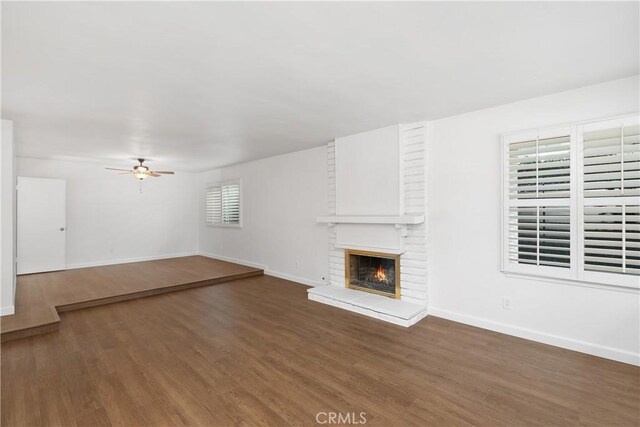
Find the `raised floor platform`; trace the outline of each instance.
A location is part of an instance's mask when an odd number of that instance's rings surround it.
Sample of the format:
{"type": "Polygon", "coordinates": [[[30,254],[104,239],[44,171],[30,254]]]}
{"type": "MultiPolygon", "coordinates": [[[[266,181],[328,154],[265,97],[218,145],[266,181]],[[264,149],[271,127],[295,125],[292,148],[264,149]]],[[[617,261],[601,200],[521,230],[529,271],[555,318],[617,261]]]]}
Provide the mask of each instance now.
{"type": "Polygon", "coordinates": [[[382,296],[336,286],[326,285],[328,286],[319,286],[308,289],[308,299],[326,304],[406,327],[410,327],[428,315],[426,307],[420,305],[382,296]]]}
{"type": "Polygon", "coordinates": [[[17,277],[15,314],[0,318],[1,342],[56,330],[60,321],[58,313],[197,287],[211,285],[263,274],[263,270],[201,256],[190,256],[177,258],[67,270],[55,272],[26,275],[17,277]]]}

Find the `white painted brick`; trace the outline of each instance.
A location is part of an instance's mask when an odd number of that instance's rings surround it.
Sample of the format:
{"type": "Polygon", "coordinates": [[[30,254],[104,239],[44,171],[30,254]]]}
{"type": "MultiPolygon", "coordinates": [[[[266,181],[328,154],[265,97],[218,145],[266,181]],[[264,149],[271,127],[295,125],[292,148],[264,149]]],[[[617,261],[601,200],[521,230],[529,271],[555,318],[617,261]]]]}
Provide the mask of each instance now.
{"type": "Polygon", "coordinates": [[[402,257],[401,262],[401,270],[403,270],[407,268],[425,268],[426,270],[427,264],[426,266],[426,261],[414,260],[410,260],[404,259],[407,257],[402,257]]]}
{"type": "Polygon", "coordinates": [[[424,161],[421,157],[417,159],[405,159],[404,163],[404,167],[405,169],[417,167],[422,169],[424,172],[424,161]]]}
{"type": "Polygon", "coordinates": [[[424,304],[426,307],[426,300],[422,298],[415,298],[410,296],[404,295],[402,297],[401,295],[401,300],[417,304],[424,304]]]}
{"type": "Polygon", "coordinates": [[[412,182],[408,183],[406,181],[404,187],[405,191],[420,191],[424,192],[425,190],[425,186],[424,182],[412,182]]]}
{"type": "MultiPolygon", "coordinates": [[[[426,132],[424,122],[408,125],[401,125],[401,147],[403,166],[402,187],[404,194],[404,210],[406,214],[424,214],[426,210],[426,186],[425,165],[426,157],[425,136],[426,132]]],[[[401,300],[426,305],[427,301],[427,292],[426,247],[427,239],[426,224],[419,224],[407,226],[407,236],[404,240],[405,250],[400,259],[401,291],[401,300]]],[[[345,271],[344,258],[344,250],[336,247],[336,232],[335,227],[329,227],[328,237],[329,247],[329,278],[332,285],[343,287],[345,271]]],[[[328,205],[330,214],[336,214],[336,166],[335,141],[331,141],[327,147],[328,191],[329,200],[328,205]]],[[[378,313],[351,305],[345,308],[372,317],[378,317],[378,313]]],[[[397,324],[399,319],[386,319],[382,319],[397,324]]],[[[417,319],[411,319],[410,322],[404,321],[407,325],[415,323],[417,319]]]]}
{"type": "Polygon", "coordinates": [[[408,214],[419,214],[423,213],[424,209],[424,207],[422,206],[405,206],[405,213],[408,214]]]}
{"type": "Polygon", "coordinates": [[[426,252],[426,248],[422,245],[419,245],[405,244],[405,249],[407,252],[411,252],[422,253],[426,252]]]}
{"type": "Polygon", "coordinates": [[[405,145],[403,150],[403,154],[406,154],[414,152],[423,151],[423,145],[421,144],[407,144],[409,145],[405,145]]]}
{"type": "Polygon", "coordinates": [[[417,298],[422,295],[426,295],[427,286],[426,282],[419,283],[409,282],[402,282],[401,290],[401,294],[412,296],[417,298]]]}
{"type": "Polygon", "coordinates": [[[419,299],[425,299],[426,301],[426,286],[423,291],[408,289],[407,288],[401,289],[402,295],[403,296],[419,299]]]}
{"type": "Polygon", "coordinates": [[[417,198],[424,199],[425,199],[425,194],[423,189],[414,190],[412,189],[405,189],[405,199],[417,198]]]}
{"type": "Polygon", "coordinates": [[[409,226],[407,229],[409,236],[414,237],[422,237],[426,236],[426,231],[424,227],[425,226],[409,226]]]}
{"type": "Polygon", "coordinates": [[[409,198],[405,200],[405,202],[404,206],[407,207],[419,206],[423,208],[424,208],[425,204],[425,202],[424,198],[409,198]]]}
{"type": "Polygon", "coordinates": [[[419,174],[415,175],[413,175],[405,176],[405,183],[418,183],[418,182],[422,183],[423,181],[424,176],[419,174]]]}
{"type": "Polygon", "coordinates": [[[405,282],[409,282],[418,284],[422,283],[426,283],[426,273],[424,276],[420,276],[411,274],[406,274],[401,272],[401,284],[405,282]]]}
{"type": "Polygon", "coordinates": [[[408,251],[410,252],[406,252],[401,256],[409,260],[417,260],[426,261],[427,257],[426,256],[426,252],[420,253],[414,252],[408,251]]]}
{"type": "Polygon", "coordinates": [[[424,278],[427,274],[426,270],[426,266],[407,266],[401,265],[401,272],[407,275],[413,275],[418,276],[424,278]]]}
{"type": "Polygon", "coordinates": [[[418,236],[414,237],[410,235],[405,238],[405,244],[416,245],[424,245],[426,244],[425,237],[421,236],[418,236]]]}
{"type": "Polygon", "coordinates": [[[423,149],[418,151],[415,151],[403,154],[404,158],[405,161],[416,160],[421,160],[424,166],[424,164],[425,158],[423,149]]]}

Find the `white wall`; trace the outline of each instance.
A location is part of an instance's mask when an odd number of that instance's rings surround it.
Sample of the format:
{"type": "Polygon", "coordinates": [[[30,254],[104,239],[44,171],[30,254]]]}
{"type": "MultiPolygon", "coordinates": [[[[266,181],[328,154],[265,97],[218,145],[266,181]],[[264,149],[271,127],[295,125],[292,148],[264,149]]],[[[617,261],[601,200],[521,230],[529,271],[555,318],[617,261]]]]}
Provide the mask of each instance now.
{"type": "Polygon", "coordinates": [[[206,172],[200,175],[199,193],[200,219],[200,252],[222,258],[257,264],[267,267],[267,273],[306,284],[319,284],[328,279],[328,225],[316,223],[316,217],[327,214],[327,147],[321,147],[295,152],[206,172]],[[217,182],[238,178],[242,180],[242,228],[206,226],[204,220],[204,197],[207,186],[217,182]]]}
{"type": "Polygon", "coordinates": [[[58,178],[67,180],[66,222],[67,226],[66,261],[69,268],[193,254],[197,252],[197,175],[189,173],[177,173],[173,176],[146,179],[142,184],[143,194],[139,193],[139,182],[130,176],[104,170],[104,165],[68,161],[44,160],[18,157],[17,170],[19,176],[58,178]]]}
{"type": "Polygon", "coordinates": [[[430,142],[428,166],[428,200],[430,313],[479,326],[633,363],[639,363],[640,341],[640,310],[638,293],[570,285],[549,281],[529,280],[507,277],[500,272],[501,249],[500,138],[501,133],[632,113],[639,110],[639,80],[637,76],[607,83],[447,118],[433,122],[433,138],[430,142]],[[502,309],[502,296],[512,297],[512,310],[502,309]]]}
{"type": "Polygon", "coordinates": [[[15,213],[15,164],[13,130],[13,123],[8,120],[2,120],[0,156],[0,315],[14,314],[15,282],[15,223],[14,219],[15,213]]]}

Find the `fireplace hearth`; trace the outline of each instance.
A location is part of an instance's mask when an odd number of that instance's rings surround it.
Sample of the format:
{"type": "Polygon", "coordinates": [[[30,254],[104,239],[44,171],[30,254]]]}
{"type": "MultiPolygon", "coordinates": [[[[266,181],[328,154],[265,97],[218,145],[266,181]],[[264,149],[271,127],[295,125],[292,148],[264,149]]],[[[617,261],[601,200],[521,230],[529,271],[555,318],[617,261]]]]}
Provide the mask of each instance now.
{"type": "Polygon", "coordinates": [[[391,254],[350,250],[345,250],[345,259],[346,287],[352,289],[364,291],[385,296],[392,298],[400,298],[400,291],[399,256],[391,254]]]}

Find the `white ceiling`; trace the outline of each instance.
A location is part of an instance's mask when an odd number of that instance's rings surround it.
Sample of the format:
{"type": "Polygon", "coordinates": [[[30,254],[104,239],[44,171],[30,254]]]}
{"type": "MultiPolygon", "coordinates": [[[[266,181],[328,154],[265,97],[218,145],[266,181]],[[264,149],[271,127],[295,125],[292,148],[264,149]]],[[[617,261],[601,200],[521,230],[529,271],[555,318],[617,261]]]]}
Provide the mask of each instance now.
{"type": "Polygon", "coordinates": [[[87,160],[116,165],[130,162],[127,158],[142,156],[158,160],[155,165],[183,170],[201,170],[321,145],[334,138],[400,122],[433,119],[632,75],[639,73],[639,2],[615,3],[576,2],[494,3],[286,3],[10,2],[2,1],[2,118],[15,120],[18,156],[87,160]]]}

